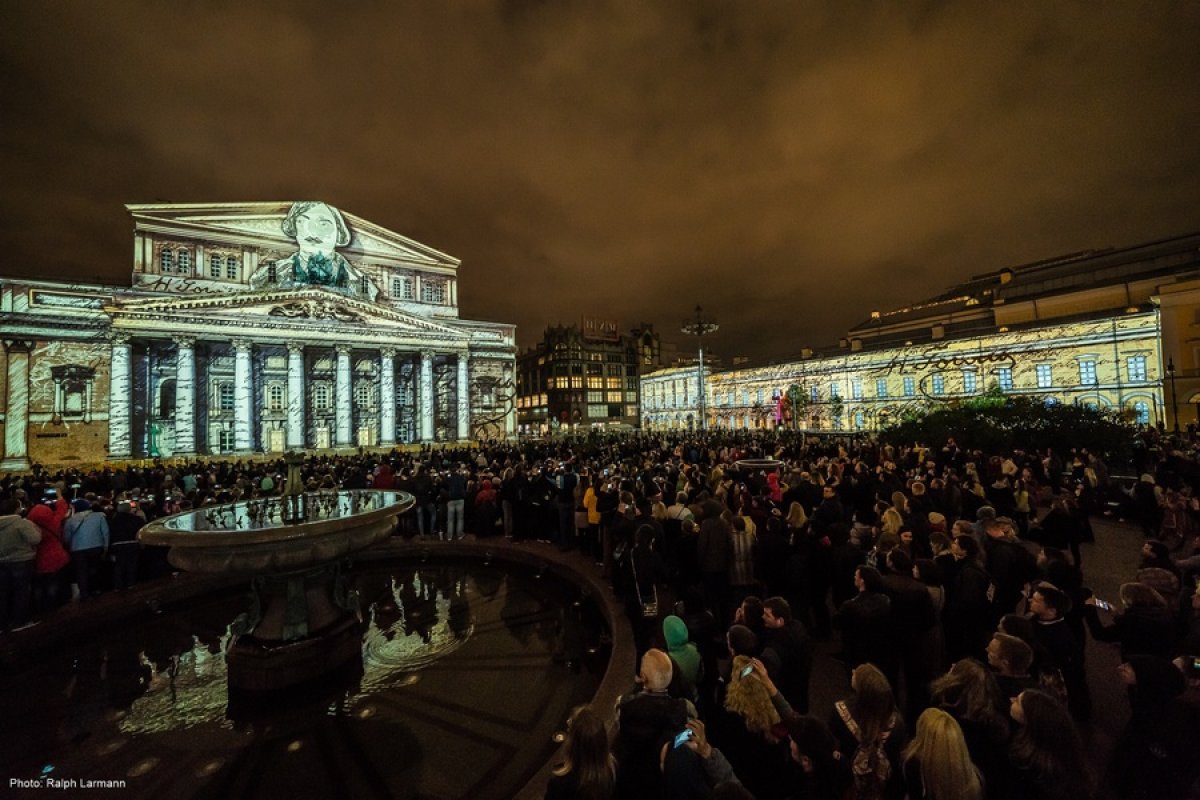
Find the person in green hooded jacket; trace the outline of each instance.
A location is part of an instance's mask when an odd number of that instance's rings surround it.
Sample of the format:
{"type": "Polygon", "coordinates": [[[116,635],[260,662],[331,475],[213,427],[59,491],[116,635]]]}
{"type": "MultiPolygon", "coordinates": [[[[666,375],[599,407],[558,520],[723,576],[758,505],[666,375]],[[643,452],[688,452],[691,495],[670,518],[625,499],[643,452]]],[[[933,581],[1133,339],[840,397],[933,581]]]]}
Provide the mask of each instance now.
{"type": "Polygon", "coordinates": [[[690,641],[687,626],[681,618],[675,615],[669,615],[663,621],[663,632],[668,654],[679,667],[680,676],[684,684],[693,691],[698,684],[702,671],[702,658],[696,645],[690,641]]]}

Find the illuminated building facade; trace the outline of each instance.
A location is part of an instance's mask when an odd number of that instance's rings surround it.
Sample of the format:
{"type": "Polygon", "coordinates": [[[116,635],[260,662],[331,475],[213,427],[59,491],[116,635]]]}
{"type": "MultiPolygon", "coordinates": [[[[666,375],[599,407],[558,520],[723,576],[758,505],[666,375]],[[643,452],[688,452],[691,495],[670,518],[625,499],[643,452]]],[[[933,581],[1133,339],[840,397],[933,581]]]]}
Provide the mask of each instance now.
{"type": "Polygon", "coordinates": [[[530,435],[544,435],[560,430],[578,430],[582,428],[635,428],[639,421],[639,375],[645,368],[657,366],[661,357],[659,338],[651,326],[643,324],[628,334],[621,334],[617,321],[587,317],[579,325],[547,327],[542,341],[519,356],[517,398],[519,432],[530,435]]]}
{"type": "MultiPolygon", "coordinates": [[[[1143,424],[1173,424],[1166,356],[1173,354],[1179,414],[1183,424],[1196,421],[1195,402],[1200,401],[1200,233],[1127,248],[1091,251],[979,275],[939,296],[891,312],[874,312],[834,347],[804,351],[799,359],[787,363],[715,373],[707,379],[709,425],[722,428],[745,429],[785,426],[817,430],[876,430],[915,408],[969,398],[990,390],[1043,397],[1049,402],[1085,404],[1118,411],[1143,424]]],[[[653,384],[663,372],[644,377],[644,387],[653,384]]]]}
{"type": "Polygon", "coordinates": [[[318,451],[507,436],[515,431],[515,328],[511,325],[458,319],[456,259],[323,203],[286,203],[129,205],[134,224],[133,273],[129,287],[29,279],[0,279],[0,320],[4,343],[4,452],[0,470],[23,470],[33,462],[54,464],[178,456],[266,453],[301,447],[318,451]]]}
{"type": "MultiPolygon", "coordinates": [[[[700,384],[698,366],[692,365],[658,370],[644,376],[641,383],[642,429],[647,430],[696,430],[699,408],[697,391],[700,384]]],[[[712,373],[707,364],[704,369],[704,379],[706,384],[712,373]]]]}

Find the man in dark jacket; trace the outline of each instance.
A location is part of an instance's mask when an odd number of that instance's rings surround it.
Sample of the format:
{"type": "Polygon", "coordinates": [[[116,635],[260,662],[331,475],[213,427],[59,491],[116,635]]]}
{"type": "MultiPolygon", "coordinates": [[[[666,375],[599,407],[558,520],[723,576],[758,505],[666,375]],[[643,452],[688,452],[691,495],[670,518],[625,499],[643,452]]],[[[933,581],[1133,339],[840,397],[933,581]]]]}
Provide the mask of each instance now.
{"type": "Polygon", "coordinates": [[[890,573],[882,577],[883,591],[890,598],[892,624],[901,668],[905,676],[907,717],[914,720],[928,704],[927,686],[931,678],[926,667],[927,660],[923,646],[928,631],[937,623],[930,594],[925,585],[914,577],[912,561],[906,553],[895,549],[888,552],[885,562],[890,573]]]}
{"type": "Polygon", "coordinates": [[[643,657],[639,674],[640,690],[623,698],[617,707],[616,728],[613,751],[618,763],[614,798],[637,798],[657,796],[661,780],[660,755],[662,746],[682,730],[688,721],[687,701],[670,697],[667,691],[673,672],[670,657],[660,649],[650,649],[643,657]]]}
{"type": "Polygon", "coordinates": [[[731,526],[722,514],[721,516],[708,516],[701,524],[697,546],[697,561],[702,577],[706,605],[717,616],[718,622],[723,623],[727,619],[729,610],[727,606],[729,564],[732,557],[733,546],[731,526]]]}
{"type": "Polygon", "coordinates": [[[951,662],[967,657],[980,659],[996,623],[992,620],[991,597],[992,593],[991,577],[978,563],[979,545],[972,535],[960,534],[954,538],[951,547],[954,563],[953,573],[946,586],[946,604],[943,615],[948,656],[951,662]]]}
{"type": "Polygon", "coordinates": [[[878,571],[871,567],[861,566],[856,570],[854,581],[858,594],[844,603],[834,615],[833,623],[842,633],[842,641],[846,665],[849,670],[868,662],[877,665],[894,683],[895,673],[895,657],[892,633],[890,599],[883,592],[882,579],[878,571]]]}
{"type": "Polygon", "coordinates": [[[986,556],[987,570],[995,587],[993,601],[993,622],[997,622],[1004,614],[1013,612],[1023,595],[1025,586],[1037,578],[1038,571],[1035,556],[1016,539],[1015,523],[1007,517],[996,517],[984,521],[985,539],[983,545],[986,556]]]}
{"type": "Polygon", "coordinates": [[[132,504],[128,501],[122,501],[117,504],[116,511],[110,524],[110,558],[113,564],[113,588],[120,591],[130,587],[135,583],[140,547],[137,537],[138,532],[145,523],[145,518],[134,513],[132,504]]]}
{"type": "Polygon", "coordinates": [[[809,707],[809,685],[812,669],[813,643],[803,624],[793,618],[790,605],[784,597],[774,596],[763,601],[764,648],[761,657],[773,681],[796,711],[807,715],[809,707]]]}

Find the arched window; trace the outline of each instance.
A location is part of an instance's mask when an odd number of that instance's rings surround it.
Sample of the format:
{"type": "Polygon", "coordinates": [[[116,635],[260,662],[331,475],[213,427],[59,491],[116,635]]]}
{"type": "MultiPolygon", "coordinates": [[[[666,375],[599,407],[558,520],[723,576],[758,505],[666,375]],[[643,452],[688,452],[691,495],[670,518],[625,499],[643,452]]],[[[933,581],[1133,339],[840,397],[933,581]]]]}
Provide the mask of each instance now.
{"type": "Polygon", "coordinates": [[[272,384],[267,387],[267,406],[269,411],[280,411],[284,410],[286,403],[286,394],[283,385],[279,384],[272,384]]]}
{"type": "Polygon", "coordinates": [[[174,252],[165,248],[160,251],[160,272],[165,273],[170,273],[174,271],[174,252]]]}
{"type": "Polygon", "coordinates": [[[159,412],[158,416],[161,418],[168,418],[173,416],[175,412],[176,398],[176,383],[175,379],[167,379],[160,384],[159,395],[159,412]]]}
{"type": "Polygon", "coordinates": [[[240,258],[231,255],[226,258],[226,278],[229,280],[238,280],[239,276],[240,258]]]}

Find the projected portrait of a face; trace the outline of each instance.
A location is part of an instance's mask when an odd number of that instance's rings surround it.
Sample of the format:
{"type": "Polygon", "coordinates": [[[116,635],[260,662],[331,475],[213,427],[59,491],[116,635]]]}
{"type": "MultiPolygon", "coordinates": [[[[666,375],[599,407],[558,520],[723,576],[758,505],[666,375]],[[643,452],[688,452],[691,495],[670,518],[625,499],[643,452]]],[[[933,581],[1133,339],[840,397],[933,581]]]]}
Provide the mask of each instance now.
{"type": "Polygon", "coordinates": [[[337,252],[336,248],[349,244],[351,238],[349,230],[340,212],[335,208],[319,201],[303,201],[292,204],[281,226],[282,232],[296,242],[297,252],[260,267],[250,278],[251,288],[256,290],[275,288],[285,289],[309,286],[321,286],[351,296],[374,300],[379,292],[374,283],[337,252]]]}

